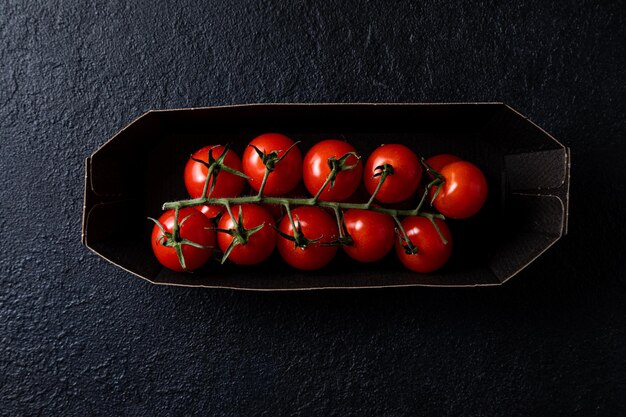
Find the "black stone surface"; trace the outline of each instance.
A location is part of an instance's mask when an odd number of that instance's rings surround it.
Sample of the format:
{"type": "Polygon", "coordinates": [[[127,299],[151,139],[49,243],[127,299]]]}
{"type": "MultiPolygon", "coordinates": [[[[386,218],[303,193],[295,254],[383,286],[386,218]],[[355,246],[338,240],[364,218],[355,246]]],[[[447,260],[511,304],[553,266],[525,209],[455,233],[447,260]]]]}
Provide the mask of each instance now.
{"type": "Polygon", "coordinates": [[[626,82],[624,75],[625,6],[621,2],[485,2],[458,5],[452,2],[264,1],[130,2],[10,1],[0,3],[0,226],[0,414],[11,416],[58,415],[294,415],[623,416],[626,375],[624,232],[626,82]],[[370,102],[503,101],[515,107],[571,147],[573,157],[570,235],[504,287],[484,289],[405,289],[350,292],[254,293],[197,290],[152,286],[111,266],[79,245],[84,158],[120,128],[148,109],[254,102],[292,102],[370,102]]]}

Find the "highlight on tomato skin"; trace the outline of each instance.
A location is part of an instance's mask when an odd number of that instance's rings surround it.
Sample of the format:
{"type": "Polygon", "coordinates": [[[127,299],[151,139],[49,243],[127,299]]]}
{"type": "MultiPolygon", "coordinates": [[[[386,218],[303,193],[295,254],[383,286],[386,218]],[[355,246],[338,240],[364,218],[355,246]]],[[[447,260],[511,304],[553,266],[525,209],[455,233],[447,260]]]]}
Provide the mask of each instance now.
{"type": "MultiPolygon", "coordinates": [[[[329,158],[334,158],[337,160],[350,153],[358,155],[357,151],[352,145],[347,142],[335,139],[328,139],[317,143],[309,150],[305,156],[303,164],[303,177],[304,183],[308,191],[312,195],[316,195],[324,185],[328,177],[331,173],[331,169],[328,162],[329,158]]],[[[363,170],[363,165],[357,156],[351,155],[345,161],[346,166],[355,166],[351,169],[341,171],[337,174],[334,184],[327,184],[319,196],[319,201],[344,201],[354,194],[360,184],[363,170]]]]}
{"type": "MultiPolygon", "coordinates": [[[[299,247],[292,241],[279,235],[277,245],[279,253],[285,262],[296,269],[305,270],[315,270],[326,266],[335,256],[337,252],[337,246],[328,245],[338,237],[338,231],[336,220],[320,207],[312,206],[300,206],[291,211],[292,217],[296,226],[300,228],[304,237],[311,241],[304,247],[299,247]]],[[[279,226],[279,231],[288,236],[294,237],[294,231],[289,216],[284,216],[279,226]]]]}
{"type": "MultiPolygon", "coordinates": [[[[180,238],[185,239],[205,247],[205,249],[183,244],[181,248],[187,271],[193,271],[203,266],[212,257],[212,250],[216,243],[215,231],[211,230],[213,226],[212,222],[198,210],[191,208],[179,209],[180,238]]],[[[179,272],[184,271],[174,247],[164,245],[167,239],[163,237],[163,233],[159,226],[155,224],[151,234],[151,245],[154,253],[157,259],[161,264],[169,269],[179,272]]],[[[173,232],[175,221],[175,210],[167,210],[159,217],[158,221],[164,228],[166,232],[171,233],[173,232]]]]}
{"type": "Polygon", "coordinates": [[[419,159],[413,151],[404,145],[398,144],[384,144],[374,150],[367,160],[363,173],[363,179],[366,189],[370,195],[374,194],[380,180],[378,168],[386,164],[391,165],[393,169],[393,173],[387,177],[376,195],[376,200],[382,203],[399,203],[409,199],[416,191],[420,183],[422,176],[422,167],[419,159]]]}
{"type": "Polygon", "coordinates": [[[250,178],[248,181],[251,187],[258,192],[261,186],[266,169],[265,165],[254,147],[265,153],[277,152],[277,157],[281,158],[280,162],[276,163],[275,167],[268,177],[263,192],[265,196],[278,196],[286,194],[293,190],[298,184],[302,177],[302,167],[303,161],[301,151],[292,139],[285,135],[277,133],[265,133],[254,138],[245,149],[242,162],[243,166],[243,172],[250,178]]]}
{"type": "Polygon", "coordinates": [[[453,241],[451,233],[447,225],[443,220],[437,219],[434,220],[447,243],[442,240],[435,227],[430,220],[424,217],[416,216],[407,216],[401,223],[410,241],[417,249],[417,254],[407,254],[406,249],[398,238],[395,244],[396,254],[403,265],[407,268],[415,272],[422,273],[428,273],[433,272],[443,267],[447,262],[452,254],[453,246],[453,241]]]}
{"type": "Polygon", "coordinates": [[[194,207],[203,214],[210,220],[214,222],[226,211],[223,205],[218,205],[212,204],[210,205],[203,205],[194,207]]]}
{"type": "MultiPolygon", "coordinates": [[[[189,195],[193,198],[201,198],[204,189],[208,173],[208,167],[201,163],[193,160],[198,160],[208,162],[210,152],[213,158],[217,159],[223,154],[225,147],[221,145],[211,145],[204,147],[192,154],[185,167],[184,176],[185,185],[189,195]]],[[[216,198],[231,198],[239,196],[243,191],[245,184],[245,179],[229,172],[220,171],[217,178],[211,197],[216,198]]],[[[228,149],[224,162],[226,166],[235,170],[241,172],[242,168],[241,161],[239,157],[232,149],[228,149]]]]}
{"type": "MultiPolygon", "coordinates": [[[[475,165],[466,161],[458,161],[447,165],[441,170],[440,174],[443,178],[444,182],[434,200],[433,205],[437,210],[446,217],[454,219],[465,219],[473,216],[478,213],[483,206],[487,198],[488,192],[488,183],[482,171],[475,165]]],[[[435,195],[436,187],[431,188],[431,198],[435,195]]]]}

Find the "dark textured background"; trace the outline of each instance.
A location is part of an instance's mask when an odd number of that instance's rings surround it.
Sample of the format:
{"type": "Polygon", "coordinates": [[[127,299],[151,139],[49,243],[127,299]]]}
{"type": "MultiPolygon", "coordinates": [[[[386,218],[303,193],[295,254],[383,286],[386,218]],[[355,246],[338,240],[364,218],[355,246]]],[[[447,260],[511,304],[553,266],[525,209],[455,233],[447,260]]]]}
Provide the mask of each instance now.
{"type": "Polygon", "coordinates": [[[8,415],[284,415],[550,415],[621,415],[626,387],[624,228],[625,156],[625,4],[581,1],[570,4],[480,2],[480,6],[435,2],[280,1],[110,3],[0,1],[0,225],[0,413],[8,415]],[[408,289],[347,292],[257,293],[154,287],[108,264],[79,245],[84,158],[127,123],[148,109],[273,101],[282,102],[370,101],[374,102],[503,101],[521,111],[573,149],[570,235],[504,287],[485,289],[408,289]]]}

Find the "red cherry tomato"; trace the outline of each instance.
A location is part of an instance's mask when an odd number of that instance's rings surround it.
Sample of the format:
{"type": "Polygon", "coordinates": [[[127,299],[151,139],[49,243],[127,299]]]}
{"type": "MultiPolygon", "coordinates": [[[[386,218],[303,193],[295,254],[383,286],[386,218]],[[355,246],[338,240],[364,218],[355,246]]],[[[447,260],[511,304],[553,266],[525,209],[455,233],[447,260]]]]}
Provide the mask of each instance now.
{"type": "MultiPolygon", "coordinates": [[[[290,266],[303,270],[313,270],[321,268],[328,264],[333,258],[337,251],[337,246],[324,246],[323,243],[328,243],[334,241],[338,235],[336,220],[321,208],[313,206],[301,206],[291,211],[296,227],[299,225],[305,238],[312,240],[320,238],[318,242],[310,242],[305,248],[297,247],[294,242],[279,236],[277,244],[280,255],[290,266]]],[[[283,233],[290,236],[294,236],[294,231],[288,216],[284,216],[279,226],[279,230],[283,233]]]]}
{"type": "Polygon", "coordinates": [[[384,203],[397,203],[406,200],[412,196],[418,188],[421,178],[422,172],[422,168],[419,160],[415,153],[405,146],[398,144],[387,144],[379,147],[370,155],[365,166],[364,173],[364,183],[369,195],[373,194],[379,182],[380,177],[373,177],[377,172],[376,168],[385,164],[390,164],[393,168],[393,174],[388,176],[379,191],[376,197],[377,200],[384,203]]]}
{"type": "Polygon", "coordinates": [[[431,157],[426,160],[426,162],[434,171],[439,172],[447,165],[454,162],[461,161],[462,159],[454,155],[448,154],[440,154],[431,157]]]}
{"type": "MultiPolygon", "coordinates": [[[[269,196],[277,196],[285,194],[292,190],[300,181],[302,173],[302,154],[296,145],[287,154],[287,155],[276,164],[274,169],[269,175],[264,189],[263,194],[269,196]]],[[[244,152],[243,157],[243,172],[250,177],[249,183],[255,191],[259,191],[265,172],[265,166],[258,154],[252,146],[248,146],[244,152]]],[[[278,157],[282,157],[283,155],[294,143],[290,138],[284,135],[276,133],[267,133],[259,136],[252,140],[249,144],[255,146],[261,151],[269,154],[273,151],[278,151],[278,157]]]]}
{"type": "MultiPolygon", "coordinates": [[[[262,228],[248,237],[248,241],[243,245],[236,245],[227,258],[236,264],[247,265],[257,264],[267,259],[273,251],[276,245],[276,233],[273,227],[275,224],[273,218],[267,210],[261,206],[253,204],[245,204],[232,207],[232,213],[238,219],[240,206],[242,211],[243,225],[244,229],[252,229],[260,225],[264,225],[262,228]]],[[[220,249],[225,252],[233,240],[233,236],[219,231],[217,238],[220,249]]],[[[236,228],[234,221],[227,212],[221,218],[218,225],[218,229],[231,230],[236,228]]]]}
{"type": "MultiPolygon", "coordinates": [[[[447,217],[455,219],[464,219],[475,215],[482,207],[486,200],[488,192],[488,185],[485,176],[479,168],[469,162],[463,161],[459,161],[445,166],[440,172],[445,181],[439,193],[435,199],[433,205],[440,213],[447,217]]],[[[431,195],[434,195],[436,187],[431,188],[431,195]]]]}
{"type": "MultiPolygon", "coordinates": [[[[328,161],[329,158],[333,157],[337,160],[349,153],[356,153],[356,149],[348,143],[343,141],[330,139],[318,143],[311,148],[304,158],[303,173],[304,184],[311,195],[316,195],[328,177],[331,171],[328,161]]],[[[337,174],[333,187],[328,184],[321,193],[319,200],[324,201],[343,201],[350,197],[356,190],[360,184],[363,169],[361,163],[357,157],[353,156],[349,156],[344,163],[348,166],[357,164],[353,169],[349,170],[341,171],[337,174]]]]}
{"type": "Polygon", "coordinates": [[[435,271],[445,265],[451,255],[453,246],[451,234],[445,222],[438,219],[434,220],[448,243],[444,244],[430,220],[423,217],[415,216],[408,216],[401,223],[410,241],[417,249],[417,254],[407,254],[404,247],[397,238],[395,245],[397,255],[404,266],[413,271],[421,273],[427,273],[435,271]]]}
{"type": "Polygon", "coordinates": [[[197,206],[196,209],[203,213],[209,220],[215,221],[215,219],[221,215],[225,211],[224,206],[220,205],[200,205],[202,206],[197,206]]]}
{"type": "Polygon", "coordinates": [[[373,262],[381,259],[387,255],[393,246],[396,239],[394,231],[395,225],[393,219],[387,214],[364,210],[351,209],[344,212],[344,219],[347,231],[354,243],[348,246],[343,246],[343,250],[352,258],[361,262],[373,262]]]}
{"type": "MultiPolygon", "coordinates": [[[[215,245],[216,238],[214,230],[207,230],[213,226],[210,220],[197,210],[189,208],[179,210],[179,234],[181,239],[185,239],[206,247],[202,249],[189,245],[184,244],[181,246],[186,268],[189,271],[197,269],[207,262],[211,257],[212,253],[212,249],[215,245]]],[[[163,236],[162,230],[155,224],[151,236],[151,243],[153,251],[159,262],[164,266],[175,271],[184,271],[174,248],[170,246],[166,246],[167,238],[163,236]]],[[[167,232],[172,234],[175,221],[175,210],[167,210],[158,220],[167,232]]]]}
{"type": "MultiPolygon", "coordinates": [[[[208,173],[208,168],[204,165],[189,158],[185,168],[184,178],[186,187],[189,194],[192,198],[201,198],[208,173]]],[[[229,198],[239,196],[243,190],[245,183],[245,179],[225,171],[218,172],[216,183],[211,197],[218,198],[229,198]]],[[[199,160],[208,161],[209,151],[211,151],[213,158],[217,159],[224,151],[224,147],[220,145],[204,147],[193,154],[192,157],[199,160]]],[[[229,149],[224,161],[225,165],[237,171],[241,171],[241,161],[235,152],[229,149]]],[[[209,181],[209,187],[212,180],[211,178],[209,181]]]]}

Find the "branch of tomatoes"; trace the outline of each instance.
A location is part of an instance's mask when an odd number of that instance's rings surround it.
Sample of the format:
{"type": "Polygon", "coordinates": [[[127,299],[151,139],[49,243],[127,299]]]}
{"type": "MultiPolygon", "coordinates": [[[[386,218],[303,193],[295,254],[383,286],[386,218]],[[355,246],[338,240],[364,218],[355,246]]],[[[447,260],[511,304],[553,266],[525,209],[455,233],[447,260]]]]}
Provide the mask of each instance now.
{"type": "MultiPolygon", "coordinates": [[[[396,249],[401,260],[409,269],[424,272],[408,265],[404,256],[417,255],[420,248],[429,251],[434,238],[449,249],[438,249],[444,264],[451,249],[449,232],[437,199],[450,177],[439,172],[446,164],[460,160],[452,155],[439,155],[428,160],[420,159],[408,148],[402,145],[382,145],[368,158],[365,170],[355,149],[346,142],[327,140],[313,146],[304,161],[304,184],[312,197],[294,198],[286,195],[299,182],[303,169],[302,157],[296,143],[281,134],[264,134],[252,141],[244,154],[243,170],[238,157],[225,146],[206,147],[192,155],[185,170],[185,183],[192,198],[165,203],[163,209],[176,213],[173,231],[157,223],[160,233],[156,240],[160,242],[175,241],[180,226],[177,220],[179,211],[196,207],[213,213],[228,212],[219,219],[219,225],[205,228],[218,232],[217,237],[223,254],[222,262],[232,255],[235,263],[257,263],[268,257],[276,243],[261,249],[266,253],[256,261],[242,257],[241,253],[246,251],[247,256],[260,250],[256,243],[263,240],[260,235],[274,234],[271,240],[275,242],[274,229],[282,239],[278,239],[279,252],[287,262],[300,269],[310,269],[308,264],[293,265],[284,255],[284,242],[293,242],[292,247],[310,251],[323,247],[342,246],[352,258],[366,262],[378,259],[390,250],[389,241],[381,235],[371,238],[355,229],[358,218],[368,217],[369,224],[384,224],[385,236],[393,236],[394,228],[397,236],[396,249]],[[412,196],[418,188],[423,169],[429,174],[430,180],[424,187],[417,206],[411,210],[382,207],[374,203],[398,203],[412,196]],[[363,235],[374,245],[385,249],[369,259],[359,259],[357,247],[351,254],[352,246],[363,241],[363,235]],[[355,191],[364,170],[363,183],[370,196],[366,203],[344,202],[345,198],[355,191]],[[287,214],[278,228],[263,205],[283,206],[287,214]],[[240,197],[245,180],[258,192],[254,195],[240,197]],[[429,195],[431,204],[442,213],[428,212],[423,209],[429,195]],[[258,140],[269,136],[276,146],[258,140]],[[320,208],[330,209],[335,216],[334,222],[328,213],[320,208]],[[311,178],[305,174],[315,171],[315,177],[311,178]],[[323,148],[332,142],[332,151],[323,148]],[[206,171],[198,175],[198,165],[206,171]],[[193,180],[188,184],[188,171],[193,180]],[[355,241],[351,233],[355,233],[359,240],[355,241]],[[323,222],[325,227],[316,227],[323,222]],[[307,223],[316,225],[312,229],[307,223]],[[250,157],[255,165],[251,167],[250,157]]],[[[181,244],[175,248],[181,266],[185,269],[184,251],[181,244]]],[[[465,218],[474,214],[457,210],[455,218],[465,218]]],[[[444,209],[454,214],[455,205],[449,206],[444,209]]],[[[327,258],[333,259],[335,247],[327,258]]]]}
{"type": "MultiPolygon", "coordinates": [[[[418,254],[418,248],[411,243],[400,220],[400,216],[421,216],[432,222],[443,243],[448,244],[434,220],[438,219],[445,220],[444,215],[423,211],[422,208],[430,189],[443,183],[443,178],[427,164],[422,157],[421,163],[434,178],[425,188],[419,203],[414,209],[402,210],[374,206],[373,203],[387,178],[394,174],[393,166],[386,163],[375,168],[374,178],[378,178],[378,184],[367,203],[355,203],[320,201],[319,197],[328,186],[331,190],[339,172],[352,170],[357,166],[360,156],[353,152],[348,152],[339,158],[331,157],[326,160],[331,170],[315,196],[308,198],[292,198],[264,196],[263,191],[270,173],[274,170],[276,166],[298,142],[295,142],[280,158],[276,151],[267,153],[253,147],[265,165],[265,171],[259,191],[256,195],[230,198],[214,198],[210,197],[220,171],[224,169],[224,160],[228,150],[227,146],[219,158],[213,158],[209,151],[209,162],[199,161],[207,167],[209,172],[203,192],[204,197],[168,202],[163,205],[164,210],[187,208],[208,205],[223,205],[232,219],[236,219],[230,209],[232,205],[252,204],[256,203],[277,204],[284,206],[294,232],[294,236],[288,236],[279,231],[282,237],[293,241],[297,247],[304,248],[319,239],[309,239],[304,236],[298,223],[293,219],[290,208],[294,206],[316,206],[332,209],[336,218],[339,235],[337,239],[325,244],[342,246],[354,243],[347,231],[341,214],[343,209],[367,210],[389,215],[395,220],[398,237],[407,254],[418,254]],[[351,155],[357,159],[356,163],[347,163],[351,155]],[[211,187],[207,186],[212,177],[211,187]]],[[[215,228],[217,232],[228,233],[234,237],[231,244],[225,252],[222,260],[223,264],[236,245],[245,245],[250,234],[255,233],[259,228],[247,230],[243,225],[243,220],[240,212],[237,220],[234,220],[235,228],[228,231],[215,228]]],[[[246,175],[229,167],[226,171],[242,177],[246,175]]]]}

